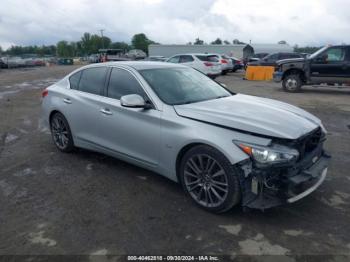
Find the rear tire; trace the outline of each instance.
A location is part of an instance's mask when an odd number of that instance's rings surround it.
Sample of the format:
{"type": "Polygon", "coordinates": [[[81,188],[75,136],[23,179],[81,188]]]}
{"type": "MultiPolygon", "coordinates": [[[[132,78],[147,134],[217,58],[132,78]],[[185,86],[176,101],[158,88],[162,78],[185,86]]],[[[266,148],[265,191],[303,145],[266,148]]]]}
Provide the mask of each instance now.
{"type": "Polygon", "coordinates": [[[290,74],[284,77],[282,84],[284,91],[294,93],[299,92],[301,91],[302,81],[300,75],[296,74],[290,74]]]}
{"type": "Polygon", "coordinates": [[[234,168],[227,158],[219,151],[207,145],[200,145],[192,148],[186,152],[181,161],[179,173],[180,181],[187,195],[198,205],[208,211],[216,213],[221,213],[227,211],[240,202],[241,196],[241,190],[238,175],[234,168]]]}
{"type": "Polygon", "coordinates": [[[66,153],[71,152],[74,150],[74,144],[72,135],[68,122],[65,117],[61,113],[57,112],[51,116],[50,122],[50,126],[52,138],[54,143],[59,150],[66,153]]]}

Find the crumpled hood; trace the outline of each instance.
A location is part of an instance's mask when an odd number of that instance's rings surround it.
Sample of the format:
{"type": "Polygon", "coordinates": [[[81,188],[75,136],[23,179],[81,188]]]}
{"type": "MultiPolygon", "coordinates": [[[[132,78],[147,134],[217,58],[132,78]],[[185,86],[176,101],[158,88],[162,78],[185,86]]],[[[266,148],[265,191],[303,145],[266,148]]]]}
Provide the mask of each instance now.
{"type": "Polygon", "coordinates": [[[299,108],[289,104],[270,99],[246,95],[238,94],[228,97],[184,105],[176,105],[174,107],[178,115],[189,118],[226,127],[262,135],[280,138],[291,139],[296,139],[309,132],[321,125],[321,121],[311,114],[299,108]]]}

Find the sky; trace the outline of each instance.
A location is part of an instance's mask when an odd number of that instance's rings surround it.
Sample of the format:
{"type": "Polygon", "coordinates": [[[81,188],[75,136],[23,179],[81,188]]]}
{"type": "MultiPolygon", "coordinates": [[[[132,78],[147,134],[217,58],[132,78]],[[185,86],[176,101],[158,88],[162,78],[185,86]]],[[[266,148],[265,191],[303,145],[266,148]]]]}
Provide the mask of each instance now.
{"type": "Polygon", "coordinates": [[[41,45],[56,44],[59,40],[78,41],[84,32],[99,33],[99,29],[105,29],[104,34],[113,40],[129,42],[134,34],[144,32],[150,39],[163,44],[184,44],[194,40],[198,37],[208,43],[218,38],[230,40],[238,39],[244,42],[261,43],[276,43],[281,40],[285,40],[291,45],[299,44],[299,46],[312,45],[318,46],[328,44],[350,43],[350,0],[203,0],[56,0],[1,0],[0,11],[0,45],[4,50],[12,45],[41,45]]]}

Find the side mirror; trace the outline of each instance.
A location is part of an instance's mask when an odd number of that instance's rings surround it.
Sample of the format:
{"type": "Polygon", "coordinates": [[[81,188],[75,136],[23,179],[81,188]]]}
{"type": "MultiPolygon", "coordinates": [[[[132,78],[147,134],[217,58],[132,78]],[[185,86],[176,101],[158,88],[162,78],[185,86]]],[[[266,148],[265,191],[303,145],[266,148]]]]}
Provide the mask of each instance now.
{"type": "Polygon", "coordinates": [[[318,62],[326,62],[327,61],[327,57],[329,56],[325,55],[322,55],[317,57],[316,57],[315,61],[318,62]]]}
{"type": "Polygon", "coordinates": [[[152,106],[145,101],[144,98],[139,95],[135,94],[129,94],[131,95],[126,95],[121,97],[120,100],[120,102],[123,107],[136,108],[141,108],[148,109],[152,107],[152,106]]]}

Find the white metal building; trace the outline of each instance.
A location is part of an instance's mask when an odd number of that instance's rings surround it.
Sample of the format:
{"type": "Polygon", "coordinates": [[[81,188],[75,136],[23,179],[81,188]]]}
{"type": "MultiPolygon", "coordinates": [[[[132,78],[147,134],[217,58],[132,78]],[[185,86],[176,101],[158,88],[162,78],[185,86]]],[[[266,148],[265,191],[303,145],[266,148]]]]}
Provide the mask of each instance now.
{"type": "Polygon", "coordinates": [[[214,53],[225,54],[236,57],[243,57],[243,53],[247,45],[149,45],[148,50],[149,52],[149,56],[160,56],[169,57],[177,54],[190,53],[214,53]]]}
{"type": "Polygon", "coordinates": [[[148,49],[149,53],[149,56],[159,56],[170,57],[177,54],[192,53],[212,53],[227,54],[227,55],[239,58],[245,58],[250,56],[255,53],[262,53],[289,52],[293,52],[293,48],[287,44],[238,44],[236,45],[149,45],[148,49]]]}
{"type": "Polygon", "coordinates": [[[293,52],[294,48],[287,44],[250,44],[250,46],[252,46],[254,50],[254,53],[267,53],[272,54],[270,53],[285,52],[293,52]]]}

